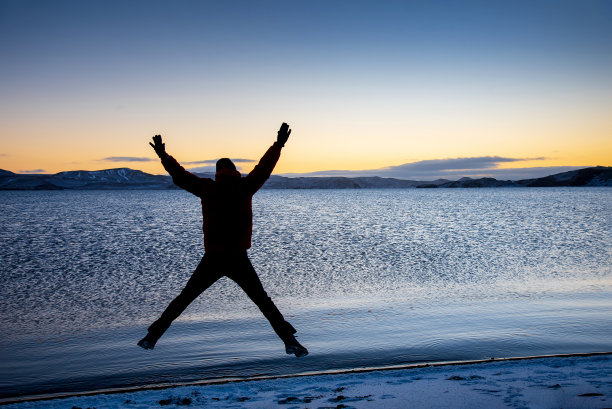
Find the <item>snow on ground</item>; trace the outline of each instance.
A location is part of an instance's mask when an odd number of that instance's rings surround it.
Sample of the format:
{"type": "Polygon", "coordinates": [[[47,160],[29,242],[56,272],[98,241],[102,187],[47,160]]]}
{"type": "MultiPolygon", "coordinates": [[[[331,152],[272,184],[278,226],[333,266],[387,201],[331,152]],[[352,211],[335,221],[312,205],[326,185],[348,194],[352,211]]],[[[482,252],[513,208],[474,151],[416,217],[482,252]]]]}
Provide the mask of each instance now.
{"type": "Polygon", "coordinates": [[[188,386],[114,394],[105,394],[12,404],[5,407],[13,409],[40,408],[97,408],[167,408],[178,407],[235,408],[409,408],[601,408],[612,407],[612,355],[531,359],[512,361],[496,361],[476,364],[452,365],[329,375],[321,375],[227,383],[215,385],[188,386]]]}

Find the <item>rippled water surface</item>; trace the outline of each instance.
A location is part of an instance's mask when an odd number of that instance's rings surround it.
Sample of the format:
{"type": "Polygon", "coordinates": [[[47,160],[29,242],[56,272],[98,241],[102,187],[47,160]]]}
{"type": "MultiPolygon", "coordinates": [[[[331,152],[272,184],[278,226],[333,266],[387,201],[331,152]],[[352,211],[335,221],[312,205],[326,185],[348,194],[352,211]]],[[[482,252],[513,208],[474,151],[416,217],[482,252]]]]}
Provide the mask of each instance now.
{"type": "Polygon", "coordinates": [[[315,190],[261,191],[254,198],[254,237],[250,257],[269,295],[298,330],[299,338],[312,352],[301,360],[284,355],[283,346],[257,309],[233,282],[223,278],[203,294],[180,317],[152,351],[143,351],[134,344],[184,285],[203,254],[199,199],[181,191],[0,192],[1,285],[0,290],[0,397],[158,382],[398,364],[413,362],[612,350],[612,188],[510,189],[315,190]]]}

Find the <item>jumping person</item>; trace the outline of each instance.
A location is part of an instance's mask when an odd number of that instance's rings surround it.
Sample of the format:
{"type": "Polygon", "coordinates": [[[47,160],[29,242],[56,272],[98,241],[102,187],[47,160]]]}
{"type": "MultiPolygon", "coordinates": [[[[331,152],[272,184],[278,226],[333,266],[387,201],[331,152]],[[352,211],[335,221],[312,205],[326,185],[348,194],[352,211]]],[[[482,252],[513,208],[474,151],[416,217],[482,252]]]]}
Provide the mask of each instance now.
{"type": "Polygon", "coordinates": [[[247,255],[247,251],[251,246],[252,222],[252,197],[261,187],[270,176],[280,156],[281,150],[288,139],[291,132],[287,124],[283,123],[277,135],[277,140],[267,151],[256,166],[246,177],[242,177],[231,160],[227,158],[217,160],[215,179],[201,178],[187,171],[171,156],[165,152],[165,146],[160,135],[154,135],[152,146],[176,185],[199,197],[202,205],[205,254],[183,290],[168,306],[159,319],[148,328],[148,334],[137,343],[144,349],[153,349],[158,340],[174,321],[192,301],[221,277],[226,276],[235,281],[257,306],[268,320],[276,333],[284,343],[287,354],[293,354],[297,357],[305,356],[309,352],[295,338],[296,331],[291,324],[287,322],[265,291],[247,255]]]}

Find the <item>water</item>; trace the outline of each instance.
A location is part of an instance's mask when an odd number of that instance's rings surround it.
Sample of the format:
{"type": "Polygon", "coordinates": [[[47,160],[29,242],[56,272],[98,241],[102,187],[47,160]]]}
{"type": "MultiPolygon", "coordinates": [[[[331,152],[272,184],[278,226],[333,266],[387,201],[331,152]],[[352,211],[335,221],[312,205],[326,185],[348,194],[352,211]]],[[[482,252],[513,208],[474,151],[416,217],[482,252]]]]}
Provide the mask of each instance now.
{"type": "Polygon", "coordinates": [[[0,192],[0,280],[0,397],[176,381],[298,372],[431,361],[612,350],[612,188],[513,188],[505,189],[322,190],[260,191],[254,198],[255,229],[250,257],[267,291],[288,320],[298,329],[299,339],[312,353],[301,360],[284,355],[284,348],[258,310],[232,281],[223,278],[198,298],[173,325],[153,351],[143,351],[134,344],[182,288],[203,253],[199,200],[182,191],[0,192]]]}

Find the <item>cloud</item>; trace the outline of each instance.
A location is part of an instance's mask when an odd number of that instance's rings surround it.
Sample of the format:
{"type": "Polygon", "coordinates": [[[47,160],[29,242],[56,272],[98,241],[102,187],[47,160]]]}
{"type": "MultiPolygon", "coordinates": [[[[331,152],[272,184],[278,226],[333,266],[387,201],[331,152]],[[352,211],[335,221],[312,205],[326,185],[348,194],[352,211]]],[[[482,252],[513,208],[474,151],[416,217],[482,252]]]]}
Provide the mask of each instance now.
{"type": "Polygon", "coordinates": [[[552,174],[581,168],[585,166],[534,167],[524,168],[499,168],[500,164],[507,163],[515,163],[527,161],[544,160],[544,157],[526,158],[514,158],[495,156],[483,156],[481,157],[455,158],[425,160],[377,169],[352,171],[342,170],[321,171],[304,174],[285,174],[285,176],[342,176],[349,177],[374,176],[416,180],[427,180],[444,179],[455,180],[465,177],[479,178],[484,177],[493,177],[497,179],[514,180],[547,176],[552,174]]]}
{"type": "Polygon", "coordinates": [[[9,155],[2,153],[1,154],[0,152],[0,157],[5,157],[9,155]]]}
{"type": "Polygon", "coordinates": [[[189,168],[187,169],[191,172],[200,173],[216,173],[216,166],[214,165],[210,165],[212,166],[203,166],[191,168],[189,168]]]}
{"type": "Polygon", "coordinates": [[[27,174],[36,174],[45,173],[45,170],[43,169],[35,169],[31,170],[19,170],[18,173],[27,174]]]}
{"type": "MultiPolygon", "coordinates": [[[[207,159],[209,160],[205,160],[186,162],[181,162],[185,165],[211,164],[214,165],[219,160],[217,159],[207,159]]],[[[249,159],[237,158],[239,159],[230,159],[235,163],[247,163],[254,162],[257,160],[249,159]]]]}
{"type": "Polygon", "coordinates": [[[485,156],[481,157],[455,158],[426,160],[380,169],[388,177],[406,178],[433,177],[439,178],[460,177],[471,175],[488,175],[488,172],[498,169],[500,164],[505,163],[512,163],[524,161],[543,160],[543,157],[535,158],[512,158],[496,156],[485,156]]]}
{"type": "Polygon", "coordinates": [[[493,169],[498,168],[500,163],[504,163],[524,161],[541,160],[546,158],[510,158],[495,156],[485,156],[483,157],[455,158],[445,159],[426,160],[385,168],[389,172],[413,172],[450,171],[463,170],[486,169],[493,169]]]}
{"type": "Polygon", "coordinates": [[[101,161],[122,162],[147,162],[156,161],[158,160],[153,158],[139,157],[119,156],[116,156],[112,157],[108,157],[100,159],[98,160],[101,161]]]}

